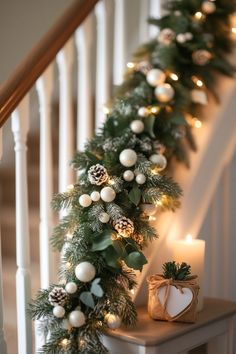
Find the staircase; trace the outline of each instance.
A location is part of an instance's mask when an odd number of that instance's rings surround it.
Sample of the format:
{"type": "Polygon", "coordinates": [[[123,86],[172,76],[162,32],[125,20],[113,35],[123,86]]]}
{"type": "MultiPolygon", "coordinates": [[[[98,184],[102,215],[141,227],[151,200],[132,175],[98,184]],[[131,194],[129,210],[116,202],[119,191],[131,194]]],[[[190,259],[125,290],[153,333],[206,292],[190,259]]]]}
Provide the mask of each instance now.
{"type": "MultiPolygon", "coordinates": [[[[121,83],[125,66],[133,51],[139,43],[155,35],[155,29],[147,25],[146,19],[149,15],[156,16],[160,15],[160,2],[156,0],[134,0],[100,0],[74,1],[63,17],[35,48],[31,54],[2,88],[1,125],[11,116],[17,161],[21,160],[21,165],[14,166],[13,138],[4,141],[1,169],[1,234],[3,269],[2,277],[3,283],[4,323],[8,353],[28,354],[33,353],[30,343],[34,332],[31,323],[22,309],[39,287],[46,287],[55,277],[55,258],[50,250],[49,239],[52,228],[56,223],[56,216],[52,215],[50,204],[52,194],[63,190],[76,179],[68,165],[76,148],[82,149],[85,141],[100,125],[105,118],[102,108],[104,103],[109,101],[112,94],[112,85],[121,83]],[[30,112],[36,108],[38,113],[31,115],[33,129],[28,129],[28,120],[30,112]],[[22,302],[16,306],[15,291],[22,302]],[[25,158],[26,140],[28,148],[26,169],[25,158]],[[15,204],[20,194],[22,203],[15,204]],[[15,275],[17,270],[17,285],[15,285],[15,275]],[[29,94],[31,98],[31,108],[29,108],[29,94]],[[30,250],[28,254],[28,235],[30,250]],[[50,267],[54,262],[54,270],[50,267]],[[15,187],[15,177],[18,183],[15,187]]],[[[236,227],[233,215],[236,199],[234,181],[236,162],[235,158],[236,124],[234,119],[236,90],[234,81],[229,79],[220,79],[220,91],[225,93],[220,106],[211,101],[205,113],[207,117],[201,134],[196,135],[199,148],[198,154],[191,154],[191,171],[180,165],[174,167],[174,177],[185,191],[182,208],[174,215],[165,213],[159,217],[158,226],[161,238],[146,251],[150,262],[139,277],[139,286],[135,295],[136,304],[146,303],[146,276],[159,270],[162,263],[171,258],[171,241],[191,233],[195,236],[199,234],[208,241],[206,262],[205,295],[236,299],[235,291],[230,284],[230,269],[234,269],[234,256],[227,262],[227,256],[232,253],[234,231],[236,227]],[[228,291],[218,291],[222,280],[217,278],[218,258],[221,253],[220,244],[214,242],[215,235],[220,238],[219,232],[214,229],[214,221],[217,217],[218,226],[224,234],[224,265],[220,272],[228,291]],[[222,178],[226,187],[222,189],[222,178]],[[222,208],[227,208],[227,214],[222,208]]],[[[0,312],[0,344],[1,354],[5,354],[4,341],[1,331],[3,320],[0,312]]],[[[3,127],[3,135],[8,137],[12,135],[9,120],[3,127]]],[[[35,346],[39,347],[40,339],[36,336],[35,346]]],[[[0,290],[0,309],[2,299],[0,290]]]]}

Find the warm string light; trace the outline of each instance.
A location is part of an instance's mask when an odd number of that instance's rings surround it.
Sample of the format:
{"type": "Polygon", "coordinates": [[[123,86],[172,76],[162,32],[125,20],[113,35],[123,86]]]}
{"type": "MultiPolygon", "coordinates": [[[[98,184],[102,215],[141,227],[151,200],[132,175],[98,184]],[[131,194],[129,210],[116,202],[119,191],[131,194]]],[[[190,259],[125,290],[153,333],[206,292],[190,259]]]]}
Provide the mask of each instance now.
{"type": "Polygon", "coordinates": [[[133,296],[135,292],[135,289],[131,289],[130,292],[133,296]]]}
{"type": "Polygon", "coordinates": [[[66,265],[65,266],[68,271],[71,267],[73,265],[69,262],[66,262],[66,265]]]}
{"type": "Polygon", "coordinates": [[[156,217],[154,216],[149,216],[149,221],[155,221],[156,219],[156,217]]]}
{"type": "Polygon", "coordinates": [[[196,86],[201,87],[205,86],[204,85],[203,81],[199,78],[196,76],[192,76],[192,80],[196,86]]]}
{"type": "Polygon", "coordinates": [[[67,240],[71,240],[73,238],[73,234],[69,232],[66,234],[66,236],[67,240]]]}
{"type": "Polygon", "coordinates": [[[70,341],[66,338],[65,338],[61,341],[61,345],[64,349],[65,348],[68,346],[69,342],[70,341]]]}
{"type": "Polygon", "coordinates": [[[129,62],[128,61],[127,66],[129,69],[134,69],[135,67],[135,63],[131,62],[129,62]]]}
{"type": "Polygon", "coordinates": [[[202,127],[202,122],[197,118],[190,115],[188,115],[187,114],[186,119],[189,125],[198,129],[202,127]]]}
{"type": "Polygon", "coordinates": [[[74,190],[74,186],[75,185],[71,184],[67,186],[67,191],[69,191],[69,192],[73,190],[74,190]]]}
{"type": "Polygon", "coordinates": [[[231,30],[232,33],[235,34],[236,34],[236,27],[232,27],[231,30]]]}
{"type": "Polygon", "coordinates": [[[172,80],[174,81],[178,81],[179,78],[177,74],[173,73],[170,73],[169,75],[172,80]]]}
{"type": "Polygon", "coordinates": [[[156,106],[151,107],[149,108],[151,113],[154,114],[155,114],[159,113],[160,109],[160,107],[156,106]]]}
{"type": "Polygon", "coordinates": [[[115,183],[114,179],[109,179],[108,184],[110,185],[114,185],[115,183]]]}
{"type": "Polygon", "coordinates": [[[199,11],[194,14],[195,19],[200,20],[204,18],[204,16],[202,12],[199,11]]]}
{"type": "Polygon", "coordinates": [[[103,113],[106,115],[108,115],[110,112],[110,110],[105,104],[102,109],[103,109],[103,113]]]}

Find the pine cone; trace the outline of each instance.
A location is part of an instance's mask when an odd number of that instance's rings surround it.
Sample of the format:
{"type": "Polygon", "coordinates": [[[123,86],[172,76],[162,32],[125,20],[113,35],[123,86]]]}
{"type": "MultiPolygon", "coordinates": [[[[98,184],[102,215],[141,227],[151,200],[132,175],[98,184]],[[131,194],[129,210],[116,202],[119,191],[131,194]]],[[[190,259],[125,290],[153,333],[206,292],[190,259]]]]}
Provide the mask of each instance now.
{"type": "Polygon", "coordinates": [[[137,233],[135,233],[132,235],[132,239],[140,246],[144,245],[143,244],[143,236],[137,233]]]}
{"type": "Polygon", "coordinates": [[[134,225],[132,221],[132,220],[123,216],[116,220],[113,225],[114,225],[115,230],[122,236],[125,237],[129,237],[133,234],[134,230],[134,225]]]}
{"type": "Polygon", "coordinates": [[[107,171],[105,167],[99,164],[97,164],[92,166],[91,166],[88,172],[88,178],[91,184],[98,185],[100,185],[106,182],[109,176],[108,175],[107,171]]]}
{"type": "Polygon", "coordinates": [[[67,299],[67,294],[65,290],[61,287],[54,287],[50,293],[49,294],[48,299],[49,301],[52,306],[56,306],[58,305],[63,306],[65,303],[67,299]]]}

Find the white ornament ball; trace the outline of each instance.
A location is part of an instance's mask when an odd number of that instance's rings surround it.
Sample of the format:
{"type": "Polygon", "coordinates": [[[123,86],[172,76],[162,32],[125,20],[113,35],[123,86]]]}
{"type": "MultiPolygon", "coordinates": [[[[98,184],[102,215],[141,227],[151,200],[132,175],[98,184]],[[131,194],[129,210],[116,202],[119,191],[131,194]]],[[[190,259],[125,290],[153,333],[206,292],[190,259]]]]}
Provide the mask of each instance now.
{"type": "Polygon", "coordinates": [[[143,184],[146,182],[146,176],[145,175],[141,173],[142,174],[138,174],[136,177],[136,181],[137,183],[142,185],[143,184]]]}
{"type": "Polygon", "coordinates": [[[53,309],[53,315],[58,318],[63,318],[65,314],[65,310],[64,307],[63,307],[59,305],[57,307],[56,305],[53,309]]]}
{"type": "Polygon", "coordinates": [[[133,180],[134,179],[134,175],[133,171],[129,170],[127,170],[123,173],[123,177],[125,181],[129,182],[133,180]]]}
{"type": "Polygon", "coordinates": [[[147,117],[149,114],[149,109],[146,107],[140,107],[138,110],[138,115],[142,117],[147,117]]]}
{"type": "Polygon", "coordinates": [[[166,75],[165,74],[162,70],[158,69],[151,69],[147,74],[146,79],[149,84],[154,87],[155,87],[160,84],[164,83],[165,79],[166,79],[166,75]]]}
{"type": "Polygon", "coordinates": [[[130,127],[133,133],[138,134],[142,133],[144,130],[144,123],[140,120],[134,120],[130,125],[130,127]]]}
{"type": "Polygon", "coordinates": [[[161,85],[160,85],[155,88],[155,95],[158,100],[163,103],[165,103],[171,101],[173,98],[175,93],[173,88],[170,84],[166,83],[165,83],[161,85]]]}
{"type": "Polygon", "coordinates": [[[74,327],[78,327],[76,328],[83,326],[85,323],[86,319],[84,313],[79,310],[76,310],[72,311],[69,315],[69,323],[74,327]]]}
{"type": "Polygon", "coordinates": [[[135,151],[131,149],[124,149],[120,154],[119,159],[121,164],[126,167],[130,167],[134,165],[136,165],[135,164],[137,160],[137,155],[135,151]]]}
{"type": "Polygon", "coordinates": [[[77,284],[73,282],[68,282],[65,287],[66,292],[70,294],[74,294],[77,290],[77,284]]]}
{"type": "Polygon", "coordinates": [[[110,215],[108,213],[104,212],[100,214],[99,217],[100,222],[104,223],[108,223],[110,219],[110,215]]]}
{"type": "Polygon", "coordinates": [[[106,187],[102,188],[102,189],[100,193],[101,197],[101,199],[105,202],[111,202],[115,199],[116,195],[116,193],[113,188],[109,187],[106,187]]]}
{"type": "Polygon", "coordinates": [[[120,327],[121,323],[121,319],[118,315],[112,314],[107,314],[105,318],[108,326],[111,329],[116,329],[120,327]]]}
{"type": "Polygon", "coordinates": [[[90,196],[93,202],[94,201],[95,202],[100,200],[100,193],[97,191],[95,191],[91,193],[90,196]]]}
{"type": "Polygon", "coordinates": [[[210,1],[204,1],[202,4],[202,11],[206,14],[211,14],[215,12],[216,8],[216,6],[214,2],[210,1]]]}
{"type": "Polygon", "coordinates": [[[70,330],[72,327],[68,320],[69,319],[64,319],[62,322],[62,323],[61,327],[66,330],[70,330]]]}
{"type": "Polygon", "coordinates": [[[91,197],[87,194],[84,194],[80,196],[79,199],[79,204],[83,207],[89,207],[91,205],[92,201],[91,197]]]}
{"type": "Polygon", "coordinates": [[[167,165],[167,160],[165,156],[161,154],[155,154],[151,155],[149,159],[152,163],[156,164],[159,171],[161,171],[165,169],[167,165]]]}
{"type": "Polygon", "coordinates": [[[193,39],[193,34],[190,32],[186,32],[185,35],[186,40],[190,41],[191,40],[193,39]]]}
{"type": "Polygon", "coordinates": [[[82,282],[89,282],[94,278],[96,274],[96,270],[93,264],[92,264],[89,262],[85,261],[78,264],[75,269],[75,274],[78,280],[79,280],[82,282]]]}
{"type": "Polygon", "coordinates": [[[176,40],[178,43],[182,43],[181,44],[186,42],[186,38],[185,34],[181,33],[176,36],[176,40]]]}

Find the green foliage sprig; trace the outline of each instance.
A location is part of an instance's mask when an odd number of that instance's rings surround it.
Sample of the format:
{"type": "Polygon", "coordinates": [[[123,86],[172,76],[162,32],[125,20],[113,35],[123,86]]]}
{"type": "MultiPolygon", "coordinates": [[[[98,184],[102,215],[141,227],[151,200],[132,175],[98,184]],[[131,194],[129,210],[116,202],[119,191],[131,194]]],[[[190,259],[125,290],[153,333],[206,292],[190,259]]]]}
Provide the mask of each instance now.
{"type": "MultiPolygon", "coordinates": [[[[229,76],[233,75],[235,69],[230,63],[226,56],[233,48],[230,17],[236,9],[236,0],[217,0],[209,2],[214,11],[208,13],[203,11],[205,0],[169,0],[165,4],[168,14],[159,19],[150,19],[150,23],[161,28],[158,37],[140,47],[135,53],[133,63],[127,71],[123,85],[117,89],[110,112],[99,133],[86,143],[84,152],[78,152],[72,162],[73,168],[79,172],[79,179],[73,188],[54,197],[51,205],[56,210],[65,209],[67,214],[55,229],[52,236],[52,245],[63,253],[59,271],[60,285],[52,285],[46,290],[40,290],[30,306],[31,315],[33,319],[41,320],[41,328],[47,341],[38,353],[50,354],[75,353],[90,354],[104,354],[109,353],[99,338],[110,328],[117,328],[122,323],[127,326],[135,324],[137,318],[132,296],[136,283],[134,270],[141,270],[148,261],[142,251],[148,243],[158,237],[157,231],[149,222],[155,212],[165,210],[174,210],[180,205],[181,189],[170,177],[164,175],[165,163],[175,158],[189,166],[188,155],[189,149],[196,150],[193,133],[197,120],[199,126],[202,107],[206,104],[209,96],[213,96],[217,99],[215,72],[229,76]],[[155,93],[156,89],[147,79],[147,73],[153,69],[160,70],[166,84],[173,95],[163,102],[155,93]],[[94,277],[88,281],[83,281],[76,277],[75,268],[85,261],[96,270],[94,277]],[[137,161],[128,168],[120,162],[120,153],[127,148],[136,153],[137,161]],[[111,187],[116,196],[109,203],[101,199],[101,190],[105,187],[111,187]],[[74,310],[83,315],[81,325],[72,325],[70,315],[74,310]],[[84,194],[91,203],[86,206],[81,205],[81,198],[84,194]],[[134,120],[141,125],[141,131],[135,131],[132,127],[134,120]],[[55,306],[61,306],[61,316],[54,315],[55,306]],[[126,170],[131,170],[131,179],[123,178],[126,170]],[[75,285],[75,291],[70,292],[67,287],[70,282],[75,285]],[[91,169],[97,168],[92,179],[88,177],[91,169]],[[89,199],[93,192],[99,193],[96,200],[89,199]],[[141,183],[136,177],[142,173],[141,183]]],[[[163,266],[164,277],[183,280],[190,275],[190,265],[169,262],[163,266]]]]}

